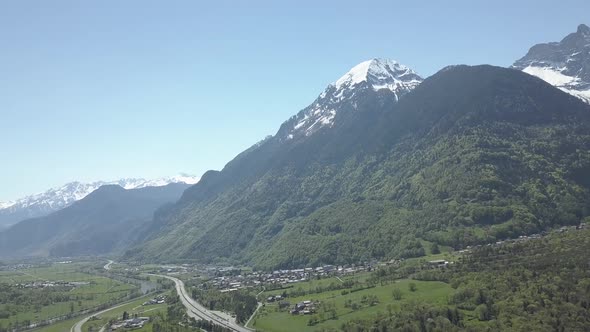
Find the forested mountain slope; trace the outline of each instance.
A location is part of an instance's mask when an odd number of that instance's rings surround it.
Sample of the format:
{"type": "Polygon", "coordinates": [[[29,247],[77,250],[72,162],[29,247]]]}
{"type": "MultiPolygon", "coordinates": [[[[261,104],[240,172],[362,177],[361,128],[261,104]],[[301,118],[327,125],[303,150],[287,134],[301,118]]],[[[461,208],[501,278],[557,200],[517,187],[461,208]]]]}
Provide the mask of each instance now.
{"type": "Polygon", "coordinates": [[[226,260],[248,262],[260,267],[288,267],[328,263],[351,263],[364,259],[419,256],[423,251],[421,239],[459,248],[471,244],[536,232],[558,225],[576,224],[590,215],[590,106],[537,78],[516,70],[487,66],[453,66],[442,70],[399,98],[388,90],[379,90],[358,86],[351,97],[338,105],[333,124],[307,135],[286,139],[281,135],[290,124],[288,120],[279,132],[239,155],[220,172],[207,172],[198,184],[188,189],[177,204],[157,212],[149,230],[150,235],[147,242],[127,252],[126,258],[153,260],[226,260]]]}

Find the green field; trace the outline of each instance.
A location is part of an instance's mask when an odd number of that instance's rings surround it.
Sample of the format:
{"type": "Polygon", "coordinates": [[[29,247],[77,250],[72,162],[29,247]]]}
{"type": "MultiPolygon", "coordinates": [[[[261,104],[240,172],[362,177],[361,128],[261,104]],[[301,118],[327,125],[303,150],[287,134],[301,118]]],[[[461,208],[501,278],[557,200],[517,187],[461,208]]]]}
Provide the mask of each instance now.
{"type": "MultiPolygon", "coordinates": [[[[107,312],[100,315],[94,320],[90,320],[83,325],[83,332],[94,331],[98,331],[101,327],[105,325],[112,319],[121,319],[124,312],[127,311],[130,317],[134,317],[135,314],[139,317],[153,317],[157,315],[161,315],[165,318],[166,314],[167,304],[152,305],[146,306],[141,306],[145,301],[155,296],[157,296],[154,294],[138,299],[126,305],[107,312]]],[[[147,323],[142,329],[135,329],[132,331],[151,331],[151,323],[147,323]]],[[[50,332],[51,330],[46,331],[42,330],[42,332],[50,332]]],[[[174,293],[168,293],[169,295],[174,293]]]]}
{"type": "Polygon", "coordinates": [[[37,332],[70,332],[71,327],[83,317],[79,317],[73,319],[62,321],[58,323],[53,324],[49,326],[32,330],[32,331],[37,332]]]}
{"type": "MultiPolygon", "coordinates": [[[[266,304],[252,321],[251,326],[261,331],[312,331],[327,327],[338,328],[343,322],[354,319],[364,319],[376,316],[378,312],[399,311],[407,302],[419,300],[435,304],[446,305],[449,297],[454,291],[450,285],[442,282],[409,280],[405,279],[386,285],[378,285],[374,287],[343,295],[342,290],[329,291],[300,297],[288,298],[287,301],[291,303],[291,307],[298,302],[306,300],[317,302],[322,306],[327,304],[334,307],[336,311],[336,319],[331,319],[326,315],[318,313],[311,315],[291,315],[286,308],[280,311],[277,304],[266,304]],[[369,304],[362,304],[363,297],[375,295],[379,301],[373,305],[369,304]],[[392,295],[394,288],[400,289],[402,296],[401,300],[395,300],[392,295]],[[350,300],[358,305],[355,311],[349,307],[345,307],[345,303],[350,300]],[[319,322],[313,326],[307,326],[311,316],[318,318],[319,322]],[[416,285],[416,291],[410,291],[409,286],[411,282],[416,285]]],[[[302,288],[312,288],[315,281],[301,284],[302,288]]],[[[329,282],[331,278],[324,281],[329,282]]]]}
{"type": "Polygon", "coordinates": [[[0,303],[0,312],[5,318],[0,319],[0,325],[5,327],[25,324],[76,313],[82,310],[91,309],[103,304],[124,298],[128,293],[136,289],[136,286],[120,282],[106,277],[93,275],[83,272],[92,267],[92,263],[73,263],[69,264],[54,264],[42,267],[11,271],[0,271],[0,285],[7,287],[4,292],[11,291],[11,295],[6,294],[0,303]],[[66,289],[54,287],[19,289],[14,285],[30,283],[34,281],[47,281],[84,282],[88,284],[66,289]]]}

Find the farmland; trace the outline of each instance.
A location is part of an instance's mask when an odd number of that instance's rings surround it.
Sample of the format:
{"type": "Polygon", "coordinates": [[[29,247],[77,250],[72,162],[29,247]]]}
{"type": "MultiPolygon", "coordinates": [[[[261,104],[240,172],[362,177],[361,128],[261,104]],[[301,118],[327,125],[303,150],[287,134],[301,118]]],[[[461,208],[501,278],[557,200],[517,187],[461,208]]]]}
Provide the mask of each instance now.
{"type": "MultiPolygon", "coordinates": [[[[388,312],[399,311],[410,302],[423,301],[435,304],[446,304],[449,296],[453,294],[453,289],[446,283],[434,281],[422,281],[403,279],[386,285],[363,289],[354,292],[337,290],[311,294],[297,297],[290,297],[286,300],[292,305],[307,300],[318,303],[318,313],[313,315],[291,315],[288,309],[280,309],[278,304],[266,304],[264,308],[260,309],[256,317],[251,325],[259,331],[313,331],[323,328],[337,328],[345,321],[368,318],[375,316],[381,312],[388,312]],[[399,290],[401,298],[397,301],[392,294],[395,290],[399,290]],[[410,290],[410,284],[415,284],[415,290],[410,290]]],[[[314,288],[313,281],[305,285],[301,288],[314,288]]]]}
{"type": "Polygon", "coordinates": [[[138,292],[137,286],[121,282],[105,276],[92,274],[92,269],[96,263],[79,262],[77,263],[50,263],[6,269],[0,272],[0,327],[4,328],[28,326],[32,324],[65,319],[83,312],[90,311],[118,302],[138,292]]]}
{"type": "MultiPolygon", "coordinates": [[[[166,303],[146,306],[141,305],[146,301],[150,299],[153,295],[140,298],[125,305],[109,311],[100,315],[84,324],[82,329],[84,332],[97,331],[103,326],[105,326],[109,321],[122,319],[123,315],[125,312],[131,317],[137,316],[142,317],[148,317],[152,318],[156,316],[165,317],[166,313],[167,305],[166,303]]],[[[143,328],[133,330],[136,331],[152,331],[151,327],[152,323],[148,322],[143,328]]],[[[51,331],[42,331],[40,332],[49,332],[51,331]]],[[[168,295],[173,294],[169,292],[168,295]]]]}

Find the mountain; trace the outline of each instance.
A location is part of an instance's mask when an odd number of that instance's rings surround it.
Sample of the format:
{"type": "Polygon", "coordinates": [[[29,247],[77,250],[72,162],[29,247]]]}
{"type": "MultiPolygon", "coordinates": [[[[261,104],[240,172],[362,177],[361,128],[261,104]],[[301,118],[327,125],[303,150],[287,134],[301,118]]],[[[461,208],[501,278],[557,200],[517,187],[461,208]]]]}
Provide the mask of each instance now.
{"type": "Polygon", "coordinates": [[[580,24],[575,33],[571,33],[559,42],[546,43],[534,45],[525,56],[514,63],[513,67],[540,78],[568,93],[578,97],[588,103],[590,103],[590,28],[584,24],[580,24]]]}
{"type": "Polygon", "coordinates": [[[424,245],[432,242],[458,248],[541,231],[561,225],[575,225],[590,215],[590,106],[539,79],[517,70],[487,66],[451,66],[440,71],[401,96],[391,89],[375,89],[376,82],[363,80],[340,101],[330,124],[316,129],[311,121],[305,124],[310,130],[288,136],[299,122],[326,97],[331,101],[337,84],[330,85],[311,106],[283,124],[276,135],[269,137],[240,154],[220,171],[206,172],[198,184],[188,189],[177,203],[157,212],[144,242],[127,251],[124,257],[131,260],[222,261],[247,263],[262,268],[297,267],[309,265],[354,263],[374,258],[415,257],[425,254],[424,245]]]}
{"type": "Polygon", "coordinates": [[[44,216],[62,209],[83,198],[100,187],[106,185],[117,185],[127,189],[133,189],[154,186],[163,186],[173,183],[182,183],[193,184],[198,182],[198,178],[185,174],[181,174],[177,176],[149,180],[138,178],[130,178],[113,181],[100,181],[89,183],[72,182],[57,188],[53,188],[41,193],[32,195],[10,202],[0,202],[0,229],[5,228],[22,220],[44,216]]]}
{"type": "MultiPolygon", "coordinates": [[[[175,202],[189,185],[184,183],[173,183],[162,186],[131,189],[125,189],[118,185],[103,185],[83,198],[60,210],[43,217],[35,218],[22,221],[1,232],[0,233],[0,255],[5,257],[26,256],[69,256],[106,254],[124,249],[139,240],[145,223],[151,219],[154,212],[161,206],[175,202]]],[[[127,185],[139,185],[140,182],[134,182],[127,181],[127,185]]]]}
{"type": "Polygon", "coordinates": [[[368,90],[377,93],[381,93],[387,98],[397,100],[402,96],[416,87],[423,79],[412,70],[405,66],[391,59],[380,59],[376,58],[360,63],[335,82],[329,85],[312,104],[284,123],[276,136],[282,140],[290,140],[311,135],[322,128],[333,127],[337,112],[343,113],[347,110],[356,108],[357,95],[362,96],[368,90]]]}

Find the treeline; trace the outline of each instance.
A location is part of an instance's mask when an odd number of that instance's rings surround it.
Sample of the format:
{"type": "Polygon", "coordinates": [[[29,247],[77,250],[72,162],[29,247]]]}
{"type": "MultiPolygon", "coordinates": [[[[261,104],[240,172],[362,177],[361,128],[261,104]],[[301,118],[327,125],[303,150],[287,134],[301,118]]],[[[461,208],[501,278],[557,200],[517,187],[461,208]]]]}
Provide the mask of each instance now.
{"type": "Polygon", "coordinates": [[[210,321],[202,320],[198,320],[189,317],[186,313],[186,309],[181,302],[177,295],[167,297],[168,308],[167,308],[167,316],[161,315],[155,316],[152,326],[152,332],[184,332],[195,331],[222,332],[231,332],[231,330],[221,326],[217,325],[210,321]]]}
{"type": "Polygon", "coordinates": [[[229,311],[236,315],[236,321],[239,323],[245,323],[257,308],[257,301],[255,296],[241,290],[223,293],[213,289],[201,289],[193,286],[191,293],[192,297],[193,298],[204,306],[211,310],[229,311]]]}
{"type": "Polygon", "coordinates": [[[515,330],[526,329],[532,331],[584,331],[590,326],[590,272],[587,255],[590,251],[590,230],[577,231],[573,230],[562,234],[552,234],[541,239],[504,245],[497,247],[485,247],[468,256],[450,270],[439,273],[439,278],[448,280],[457,290],[449,302],[461,309],[474,312],[481,325],[498,330],[515,330]]]}

